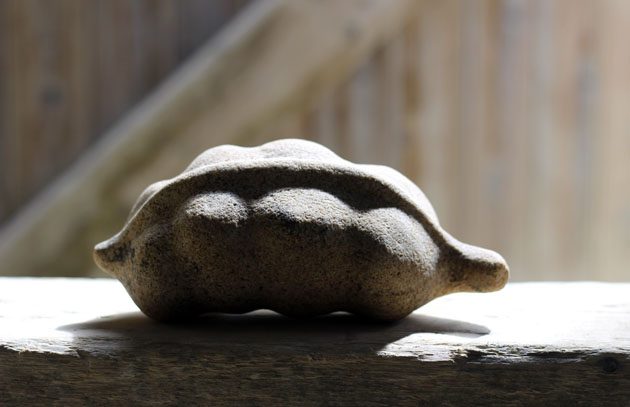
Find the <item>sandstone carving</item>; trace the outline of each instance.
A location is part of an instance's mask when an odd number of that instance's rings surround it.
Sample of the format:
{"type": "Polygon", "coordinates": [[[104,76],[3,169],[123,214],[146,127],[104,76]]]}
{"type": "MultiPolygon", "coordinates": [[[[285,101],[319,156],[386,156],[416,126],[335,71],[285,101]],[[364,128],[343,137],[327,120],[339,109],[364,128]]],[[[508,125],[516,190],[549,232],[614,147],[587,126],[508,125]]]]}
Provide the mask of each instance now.
{"type": "Polygon", "coordinates": [[[186,170],[176,177],[153,184],[144,191],[132,209],[127,222],[119,233],[95,247],[94,256],[99,267],[120,280],[134,301],[145,314],[158,320],[176,320],[211,312],[243,313],[262,308],[270,309],[289,316],[306,317],[341,311],[384,320],[400,319],[437,296],[460,291],[488,292],[503,288],[508,278],[508,267],[503,258],[495,252],[459,242],[441,228],[433,208],[421,190],[397,171],[383,166],[354,164],[339,157],[325,147],[309,141],[289,139],[276,141],[252,148],[225,145],[210,149],[198,156],[186,170]]]}

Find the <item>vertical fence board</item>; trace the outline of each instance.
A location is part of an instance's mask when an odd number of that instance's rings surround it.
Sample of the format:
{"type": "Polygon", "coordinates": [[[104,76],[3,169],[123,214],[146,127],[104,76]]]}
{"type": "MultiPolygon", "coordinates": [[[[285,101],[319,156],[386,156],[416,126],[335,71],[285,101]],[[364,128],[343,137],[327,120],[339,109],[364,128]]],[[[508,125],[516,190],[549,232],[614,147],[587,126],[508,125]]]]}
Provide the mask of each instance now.
{"type": "Polygon", "coordinates": [[[401,170],[402,166],[402,156],[406,146],[404,126],[405,121],[404,110],[405,97],[404,88],[404,69],[405,65],[404,56],[404,33],[401,33],[398,37],[392,40],[384,50],[377,66],[379,96],[376,116],[379,120],[375,127],[377,132],[376,137],[375,149],[380,152],[380,163],[401,170]]]}
{"type": "Polygon", "coordinates": [[[419,133],[421,148],[420,154],[422,165],[420,172],[423,186],[433,201],[444,225],[452,229],[457,225],[459,220],[458,207],[460,181],[457,176],[460,163],[460,152],[457,145],[459,108],[458,103],[459,78],[458,74],[460,38],[459,32],[460,26],[459,11],[456,0],[442,2],[428,2],[419,19],[420,31],[419,45],[420,61],[418,68],[419,99],[419,133]]]}
{"type": "Polygon", "coordinates": [[[630,24],[630,3],[621,1],[610,1],[601,6],[597,22],[599,35],[597,39],[600,89],[597,99],[598,118],[596,126],[597,138],[594,169],[594,223],[590,241],[596,254],[597,277],[610,278],[622,258],[626,260],[618,273],[622,273],[624,278],[630,278],[628,257],[630,252],[630,172],[629,168],[630,148],[630,56],[630,50],[627,45],[628,31],[630,24]]]}

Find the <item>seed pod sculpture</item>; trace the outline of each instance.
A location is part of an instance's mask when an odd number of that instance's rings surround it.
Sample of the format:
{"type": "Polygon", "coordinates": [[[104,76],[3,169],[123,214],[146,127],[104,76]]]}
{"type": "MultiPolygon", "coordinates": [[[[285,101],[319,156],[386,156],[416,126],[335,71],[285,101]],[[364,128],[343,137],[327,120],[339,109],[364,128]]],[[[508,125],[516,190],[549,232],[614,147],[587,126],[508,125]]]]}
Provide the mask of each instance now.
{"type": "Polygon", "coordinates": [[[165,321],[182,319],[210,312],[243,313],[262,308],[270,309],[289,316],[306,317],[341,311],[383,320],[398,320],[438,296],[461,291],[489,292],[503,288],[508,278],[508,265],[498,253],[459,242],[443,230],[431,205],[420,189],[397,171],[384,166],[354,164],[339,157],[321,145],[304,140],[286,139],[251,148],[226,145],[207,150],[195,159],[186,170],[176,177],[153,184],[143,192],[132,209],[127,222],[119,233],[95,247],[94,259],[102,269],[119,279],[140,309],[151,318],[165,321]]]}

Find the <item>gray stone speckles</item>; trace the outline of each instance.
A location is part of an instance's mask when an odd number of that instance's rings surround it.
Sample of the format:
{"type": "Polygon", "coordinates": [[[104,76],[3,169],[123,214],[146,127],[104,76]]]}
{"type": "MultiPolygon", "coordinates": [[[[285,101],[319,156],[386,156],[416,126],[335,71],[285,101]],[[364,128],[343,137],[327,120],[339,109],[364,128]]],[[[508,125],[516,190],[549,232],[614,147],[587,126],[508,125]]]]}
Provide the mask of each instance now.
{"type": "Polygon", "coordinates": [[[354,164],[342,159],[324,147],[309,141],[289,139],[272,142],[253,148],[222,146],[204,151],[181,175],[151,185],[141,194],[121,232],[95,247],[94,258],[101,268],[119,279],[141,310],[151,317],[160,320],[176,320],[210,312],[242,313],[261,308],[268,308],[289,316],[304,317],[343,311],[378,319],[393,320],[401,318],[438,296],[457,291],[493,291],[505,286],[509,270],[502,257],[494,252],[461,243],[442,230],[432,207],[422,192],[403,175],[388,167],[354,164]]]}

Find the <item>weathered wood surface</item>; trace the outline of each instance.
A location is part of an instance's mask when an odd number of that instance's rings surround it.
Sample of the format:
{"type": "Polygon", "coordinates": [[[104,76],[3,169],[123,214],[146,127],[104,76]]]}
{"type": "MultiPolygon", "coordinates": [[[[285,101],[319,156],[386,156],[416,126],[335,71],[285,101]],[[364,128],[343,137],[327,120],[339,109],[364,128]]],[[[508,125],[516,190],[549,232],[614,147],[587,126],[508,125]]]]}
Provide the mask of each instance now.
{"type": "Polygon", "coordinates": [[[628,405],[630,401],[630,284],[578,283],[515,283],[494,294],[456,294],[438,299],[396,324],[374,324],[341,314],[305,321],[295,321],[264,311],[242,316],[212,316],[180,325],[160,325],[141,315],[117,281],[110,280],[0,278],[0,393],[3,405],[37,402],[79,405],[94,403],[119,404],[123,402],[169,404],[192,402],[217,404],[336,405],[346,403],[357,405],[416,405],[420,403],[448,405],[628,405]]]}

